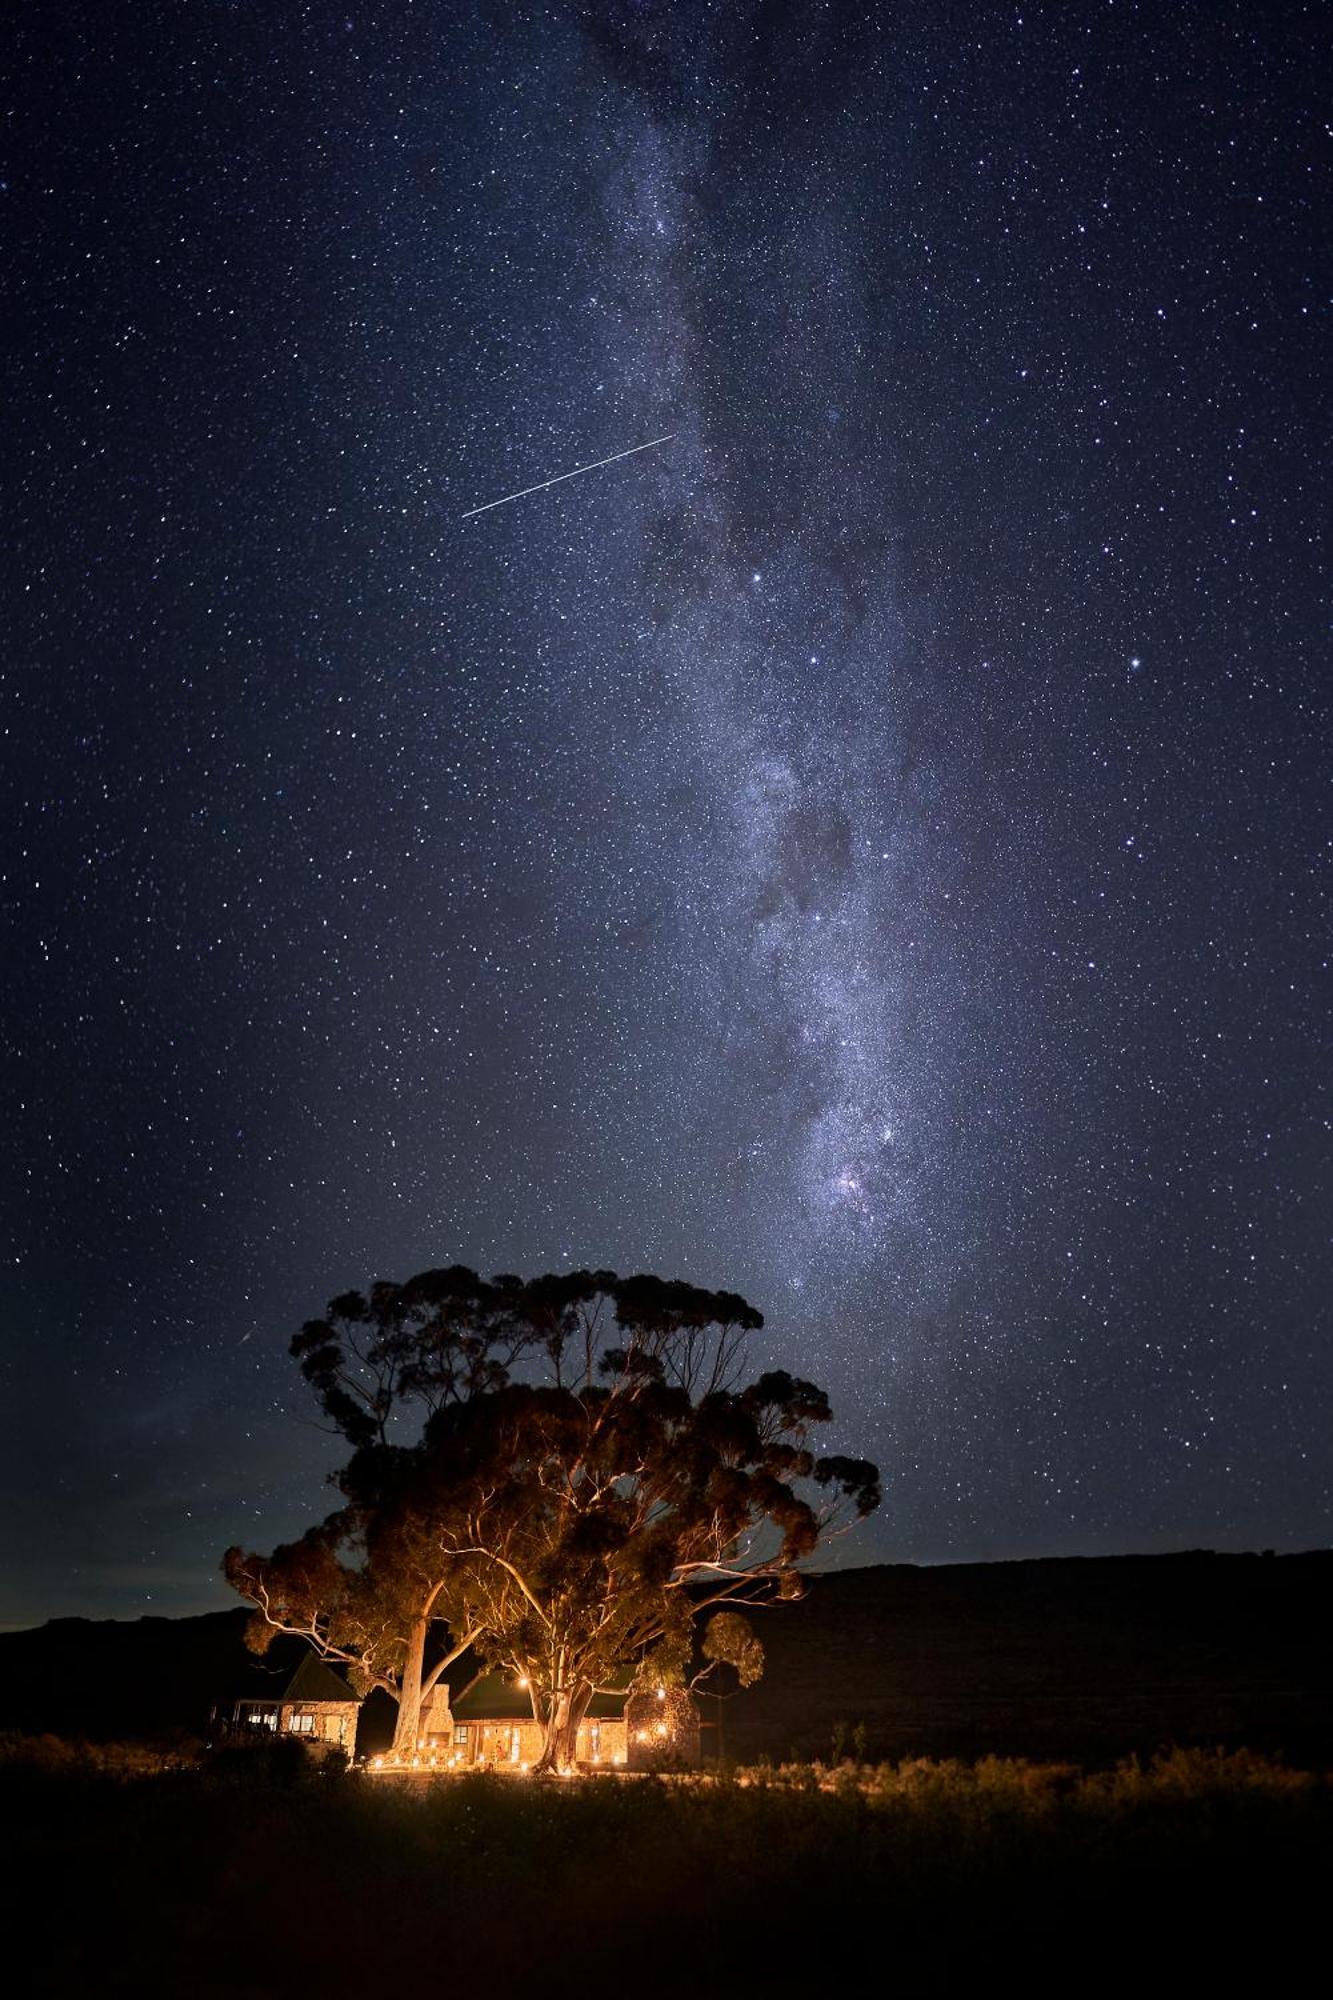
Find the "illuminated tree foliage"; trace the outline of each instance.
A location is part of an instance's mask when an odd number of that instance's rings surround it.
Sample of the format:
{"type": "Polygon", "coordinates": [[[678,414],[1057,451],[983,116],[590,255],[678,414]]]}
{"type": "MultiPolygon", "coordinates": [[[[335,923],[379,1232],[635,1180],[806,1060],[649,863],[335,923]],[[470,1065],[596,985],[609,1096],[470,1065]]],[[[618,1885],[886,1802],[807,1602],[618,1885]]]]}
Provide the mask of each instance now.
{"type": "Polygon", "coordinates": [[[354,1450],[333,1481],[347,1503],[300,1539],[266,1557],[232,1547],[223,1559],[226,1579],[256,1607],[247,1640],[260,1653],[279,1632],[303,1636],[321,1656],[344,1666],[357,1692],[383,1686],[398,1702],[395,1749],[411,1749],[418,1738],[421,1705],[447,1667],[478,1637],[451,1585],[462,1580],[451,1546],[456,1496],[438,1459],[421,1448],[420,1423],[443,1408],[501,1388],[530,1335],[508,1314],[509,1297],[462,1267],[424,1272],[406,1284],[377,1283],[367,1296],[350,1292],[331,1301],[324,1318],[307,1322],[290,1344],[325,1416],[354,1450]],[[428,1671],[424,1662],[431,1635],[447,1635],[447,1645],[428,1671]]]}
{"type": "Polygon", "coordinates": [[[358,1694],[381,1686],[399,1703],[394,1748],[405,1752],[416,1744],[422,1703],[446,1669],[481,1635],[466,1623],[465,1609],[448,1591],[455,1572],[447,1553],[447,1518],[429,1513],[400,1476],[414,1470],[406,1453],[396,1491],[384,1476],[387,1469],[355,1461],[337,1479],[359,1497],[298,1540],[266,1557],[232,1547],[223,1559],[226,1580],[256,1607],[245,1637],[250,1648],[261,1655],[280,1632],[302,1636],[321,1657],[342,1665],[358,1694]],[[445,1649],[427,1672],[424,1659],[432,1632],[448,1635],[445,1649]]]}
{"type": "MultiPolygon", "coordinates": [[[[823,1390],[777,1370],[742,1384],[745,1343],[763,1318],[739,1296],[646,1276],[621,1279],[609,1271],[487,1282],[457,1268],[338,1300],[292,1344],[324,1410],[354,1448],[338,1482],[349,1506],[299,1543],[267,1560],[229,1553],[227,1575],[273,1627],[297,1631],[401,1696],[399,1744],[415,1740],[426,1636],[435,1620],[448,1626],[451,1656],[467,1645],[526,1685],[544,1737],[540,1768],[566,1768],[592,1696],[630,1665],[641,1683],[680,1686],[688,1673],[694,1622],[709,1611],[799,1594],[796,1567],[837,1519],[869,1513],[881,1497],[876,1468],[858,1459],[814,1456],[808,1438],[831,1415],[823,1390]]],[[[763,1650],[735,1611],[711,1618],[702,1647],[706,1665],[730,1660],[744,1683],[761,1671],[763,1650]]]]}

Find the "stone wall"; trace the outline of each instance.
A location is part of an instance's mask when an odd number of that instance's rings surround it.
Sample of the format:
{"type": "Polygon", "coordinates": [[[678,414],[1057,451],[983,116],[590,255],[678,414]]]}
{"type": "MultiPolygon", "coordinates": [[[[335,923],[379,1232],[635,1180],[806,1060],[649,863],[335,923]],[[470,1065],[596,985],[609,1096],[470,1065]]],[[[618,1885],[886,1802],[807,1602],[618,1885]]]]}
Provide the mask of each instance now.
{"type": "MultiPolygon", "coordinates": [[[[454,1767],[477,1767],[522,1770],[536,1764],[541,1752],[541,1729],[534,1721],[503,1720],[462,1722],[453,1726],[447,1746],[443,1738],[431,1738],[431,1748],[439,1753],[447,1750],[447,1761],[454,1767]],[[466,1732],[460,1741],[459,1731],[466,1732]]],[[[578,1763],[592,1768],[624,1765],[627,1754],[626,1723],[620,1719],[585,1720],[579,1727],[576,1755],[578,1763]]]]}

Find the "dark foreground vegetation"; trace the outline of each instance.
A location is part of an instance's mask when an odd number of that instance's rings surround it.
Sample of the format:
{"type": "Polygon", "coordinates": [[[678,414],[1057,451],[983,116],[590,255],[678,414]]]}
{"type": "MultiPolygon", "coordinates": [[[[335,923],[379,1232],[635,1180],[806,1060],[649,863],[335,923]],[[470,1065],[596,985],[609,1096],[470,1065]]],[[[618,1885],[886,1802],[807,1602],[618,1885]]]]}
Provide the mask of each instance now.
{"type": "Polygon", "coordinates": [[[50,1740],[11,1743],[0,1765],[5,1881],[21,1917],[8,1928],[33,1963],[25,1993],[226,1996],[250,2000],[301,1992],[329,1996],[445,1991],[504,1996],[894,1994],[1018,1991],[1047,1994],[1293,1991],[1302,1954],[1319,1944],[1333,1820],[1333,1786],[1247,1752],[1180,1751],[1099,1772],[1005,1760],[764,1770],[697,1781],[458,1778],[417,1785],[318,1768],[290,1743],[170,1769],[143,1749],[101,1747],[93,1762],[50,1740]]]}

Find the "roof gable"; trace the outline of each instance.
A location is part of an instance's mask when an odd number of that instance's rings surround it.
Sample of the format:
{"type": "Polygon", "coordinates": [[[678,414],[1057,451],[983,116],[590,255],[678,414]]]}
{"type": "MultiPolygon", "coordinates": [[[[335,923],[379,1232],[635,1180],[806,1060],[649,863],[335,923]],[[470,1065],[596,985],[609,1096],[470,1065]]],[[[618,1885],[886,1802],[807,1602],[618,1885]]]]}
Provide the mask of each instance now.
{"type": "Polygon", "coordinates": [[[311,1703],[325,1702],[354,1703],[359,1699],[342,1675],[302,1643],[298,1641],[295,1646],[275,1645],[266,1656],[252,1659],[230,1698],[271,1705],[284,1702],[311,1703]]]}
{"type": "MultiPolygon", "coordinates": [[[[451,1710],[454,1721],[529,1721],[533,1720],[531,1700],[527,1689],[518,1685],[501,1672],[492,1672],[481,1676],[469,1689],[452,1700],[451,1710]]],[[[593,1720],[619,1719],[623,1714],[630,1671],[627,1667],[616,1679],[625,1681],[624,1688],[602,1691],[595,1694],[586,1712],[587,1718],[593,1720]]]]}
{"type": "Polygon", "coordinates": [[[353,1702],[358,1699],[349,1684],[327,1663],[308,1650],[297,1666],[287,1685],[281,1699],[303,1703],[322,1702],[353,1702]]]}

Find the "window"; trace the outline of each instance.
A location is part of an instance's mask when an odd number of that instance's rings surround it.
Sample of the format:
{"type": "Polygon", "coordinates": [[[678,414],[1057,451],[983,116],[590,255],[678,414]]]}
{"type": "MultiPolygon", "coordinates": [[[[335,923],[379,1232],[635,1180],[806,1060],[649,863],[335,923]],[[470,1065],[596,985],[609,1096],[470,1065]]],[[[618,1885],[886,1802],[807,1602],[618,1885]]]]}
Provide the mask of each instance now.
{"type": "Polygon", "coordinates": [[[278,1718],[276,1708],[251,1706],[246,1713],[246,1722],[253,1727],[265,1727],[271,1730],[276,1730],[278,1718]]]}
{"type": "Polygon", "coordinates": [[[595,1761],[601,1754],[601,1728],[600,1721],[594,1720],[590,1725],[590,1742],[591,1754],[595,1761]]]}
{"type": "Polygon", "coordinates": [[[454,1726],[453,1737],[454,1743],[459,1746],[466,1746],[468,1739],[468,1725],[459,1723],[454,1726]]]}
{"type": "Polygon", "coordinates": [[[310,1734],[314,1732],[315,1719],[313,1713],[294,1713],[290,1716],[288,1726],[291,1732],[301,1734],[310,1734]]]}
{"type": "Polygon", "coordinates": [[[521,1742],[521,1732],[519,1726],[513,1725],[510,1731],[509,1757],[511,1762],[519,1761],[521,1742]]]}

